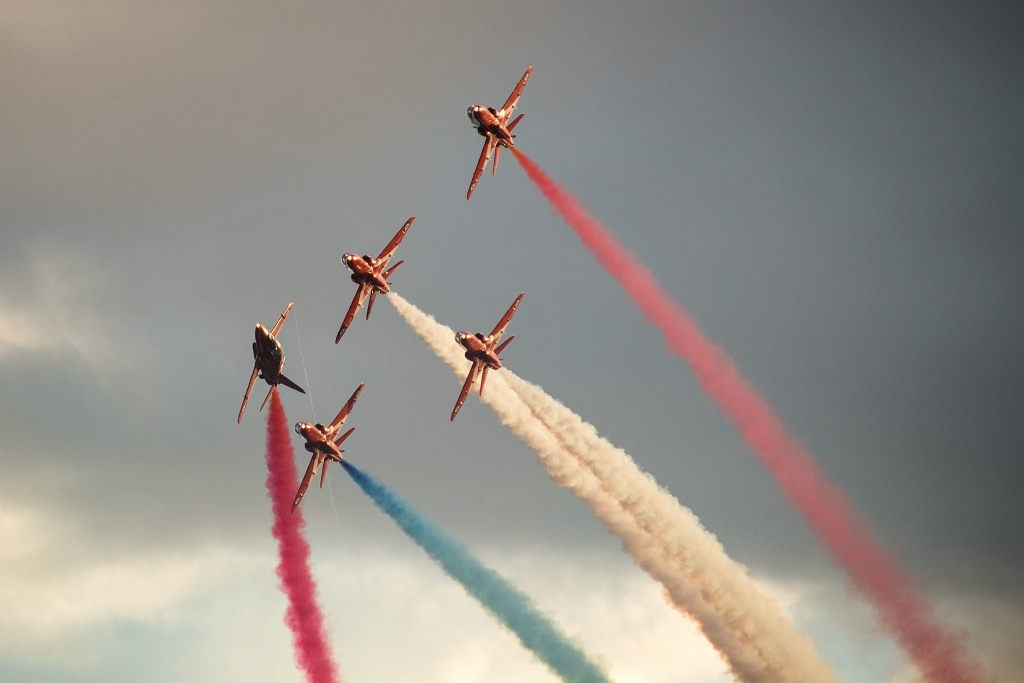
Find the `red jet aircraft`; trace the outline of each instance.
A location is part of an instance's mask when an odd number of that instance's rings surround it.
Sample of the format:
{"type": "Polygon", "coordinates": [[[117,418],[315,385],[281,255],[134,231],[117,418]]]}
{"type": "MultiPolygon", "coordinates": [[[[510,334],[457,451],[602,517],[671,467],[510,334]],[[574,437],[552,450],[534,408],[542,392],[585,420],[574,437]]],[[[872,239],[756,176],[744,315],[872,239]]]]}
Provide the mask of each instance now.
{"type": "Polygon", "coordinates": [[[352,253],[343,254],[342,261],[352,272],[351,279],[359,286],[334,341],[337,344],[354,319],[357,312],[369,294],[369,302],[366,318],[369,318],[377,293],[390,293],[388,278],[404,261],[400,261],[388,270],[384,270],[416,217],[412,216],[408,220],[375,260],[367,255],[362,256],[352,253]]]}
{"type": "Polygon", "coordinates": [[[473,363],[450,419],[454,420],[472,388],[476,376],[482,371],[479,391],[482,396],[487,374],[490,369],[498,370],[502,367],[501,360],[498,356],[515,337],[511,335],[505,342],[495,348],[497,344],[515,313],[524,295],[522,292],[508,310],[491,333],[486,337],[479,333],[473,334],[465,332],[458,332],[455,336],[456,341],[466,349],[465,357],[473,363]]]}
{"type": "Polygon", "coordinates": [[[292,513],[296,509],[322,463],[323,471],[319,488],[323,488],[327,470],[330,461],[340,462],[344,451],[340,449],[341,445],[356,428],[351,428],[336,439],[334,437],[344,424],[365,385],[362,382],[329,426],[299,422],[294,425],[295,432],[306,439],[305,449],[312,453],[312,457],[298,490],[291,509],[292,513]]]}
{"type": "Polygon", "coordinates": [[[497,110],[479,105],[468,107],[467,114],[480,135],[486,138],[485,143],[477,164],[467,195],[467,200],[470,198],[488,162],[493,154],[495,159],[492,168],[492,175],[496,174],[501,147],[514,147],[512,131],[524,115],[520,114],[512,123],[508,124],[509,118],[516,107],[532,70],[532,65],[527,70],[501,109],[497,110]]]}
{"type": "Polygon", "coordinates": [[[252,347],[255,360],[254,368],[247,387],[238,417],[238,423],[240,424],[257,377],[264,379],[272,386],[260,408],[261,412],[278,384],[283,384],[301,393],[305,393],[304,389],[282,374],[285,358],[282,348],[276,337],[293,305],[290,302],[272,330],[268,331],[262,324],[257,323],[255,330],[255,340],[252,347]]]}

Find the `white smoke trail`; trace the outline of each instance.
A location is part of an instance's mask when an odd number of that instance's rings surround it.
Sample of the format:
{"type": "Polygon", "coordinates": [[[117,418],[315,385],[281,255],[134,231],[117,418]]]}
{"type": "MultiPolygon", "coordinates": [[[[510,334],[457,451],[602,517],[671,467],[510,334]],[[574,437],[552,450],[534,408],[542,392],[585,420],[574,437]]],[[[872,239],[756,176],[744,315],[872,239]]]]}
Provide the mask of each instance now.
{"type": "MultiPolygon", "coordinates": [[[[663,520],[655,516],[640,521],[636,516],[642,506],[616,499],[610,487],[570,448],[571,440],[563,443],[507,383],[512,373],[494,373],[482,399],[498,416],[500,420],[533,449],[553,480],[584,501],[601,521],[622,540],[623,547],[634,561],[665,588],[667,598],[676,608],[694,618],[709,641],[723,657],[739,680],[749,683],[800,681],[830,683],[835,680],[829,667],[817,658],[810,640],[795,633],[773,602],[758,591],[742,569],[728,558],[715,538],[700,525],[696,517],[663,491],[675,504],[676,511],[663,520]],[[794,642],[781,644],[772,632],[754,636],[762,621],[783,622],[777,636],[794,642]],[[731,582],[740,584],[730,607],[728,596],[731,582]],[[706,579],[717,571],[724,571],[729,580],[706,579]],[[811,657],[792,657],[792,650],[803,653],[809,646],[811,657]],[[777,615],[775,621],[755,618],[766,614],[777,615]],[[755,603],[752,611],[740,598],[755,603]]],[[[388,299],[428,346],[464,380],[470,367],[451,330],[392,292],[388,299]]],[[[650,486],[660,492],[655,482],[640,473],[650,486]]],[[[649,511],[655,515],[666,511],[657,505],[649,511]]]]}
{"type": "Polygon", "coordinates": [[[697,517],[639,467],[627,453],[598,435],[595,428],[540,388],[503,369],[501,373],[508,384],[569,452],[578,458],[601,482],[604,489],[621,504],[642,529],[659,540],[662,549],[693,582],[700,586],[705,600],[722,615],[729,628],[758,653],[768,666],[785,680],[829,681],[835,679],[831,667],[819,657],[812,641],[797,632],[779,610],[778,605],[758,590],[741,566],[730,559],[717,539],[701,525],[697,517]]]}

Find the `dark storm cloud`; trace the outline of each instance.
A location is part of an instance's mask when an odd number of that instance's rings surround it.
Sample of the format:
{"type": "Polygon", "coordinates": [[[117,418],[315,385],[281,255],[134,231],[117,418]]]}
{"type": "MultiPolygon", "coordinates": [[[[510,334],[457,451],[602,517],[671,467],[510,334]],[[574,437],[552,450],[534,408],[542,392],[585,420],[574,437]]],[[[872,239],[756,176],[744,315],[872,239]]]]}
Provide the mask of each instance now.
{"type": "MultiPolygon", "coordinates": [[[[941,9],[896,7],[867,13],[829,10],[736,13],[690,54],[683,39],[677,57],[651,66],[667,79],[678,71],[693,87],[662,88],[639,81],[639,116],[679,115],[678,147],[660,137],[620,136],[610,141],[619,155],[639,148],[633,170],[647,181],[641,202],[625,197],[614,166],[588,166],[576,186],[595,213],[623,234],[743,367],[883,530],[922,570],[941,545],[960,560],[979,551],[1012,567],[1021,555],[1017,488],[1021,479],[1020,320],[1021,199],[1020,132],[1010,123],[1021,108],[1021,87],[1012,67],[1021,51],[1001,22],[1020,23],[1015,16],[966,17],[941,9]],[[695,154],[676,154],[672,168],[661,165],[667,153],[680,147],[695,154]]],[[[693,473],[669,464],[651,464],[688,494],[696,509],[730,518],[728,529],[750,523],[750,511],[719,492],[747,484],[733,473],[747,465],[706,464],[724,479],[703,491],[684,480],[693,473]]],[[[633,430],[663,432],[666,455],[678,444],[694,443],[709,461],[723,457],[693,436],[655,428],[643,420],[633,430]]],[[[761,533],[784,537],[774,517],[763,519],[761,533]]],[[[699,37],[708,26],[695,21],[678,30],[699,37]]],[[[656,341],[648,348],[653,364],[660,353],[656,341]]],[[[674,421],[676,398],[664,422],[674,421]]],[[[610,426],[614,414],[594,422],[610,426]]],[[[730,530],[711,524],[731,540],[730,530]]]]}

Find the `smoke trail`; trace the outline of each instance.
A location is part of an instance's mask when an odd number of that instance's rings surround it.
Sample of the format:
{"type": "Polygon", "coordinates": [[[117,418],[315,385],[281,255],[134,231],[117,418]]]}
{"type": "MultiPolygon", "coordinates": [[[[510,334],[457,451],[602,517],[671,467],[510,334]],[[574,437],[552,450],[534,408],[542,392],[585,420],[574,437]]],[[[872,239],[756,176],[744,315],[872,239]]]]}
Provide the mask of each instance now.
{"type": "Polygon", "coordinates": [[[336,683],[339,679],[337,667],[330,649],[323,616],[316,601],[316,585],[309,567],[310,547],[303,536],[304,520],[300,509],[290,513],[291,503],[298,485],[291,438],[286,416],[277,391],[272,392],[268,422],[266,459],[269,472],[266,484],[272,503],[273,515],[272,535],[278,540],[279,559],[277,574],[281,582],[281,588],[289,600],[284,620],[293,635],[293,643],[297,663],[304,672],[309,683],[336,683]]]}
{"type": "MultiPolygon", "coordinates": [[[[586,503],[597,518],[622,540],[623,548],[635,562],[664,587],[668,600],[678,609],[692,617],[738,678],[744,682],[835,681],[830,670],[813,655],[813,645],[794,632],[780,615],[776,620],[761,618],[776,627],[761,630],[760,638],[752,638],[749,632],[759,627],[752,614],[778,614],[777,606],[757,590],[741,568],[731,561],[713,536],[703,528],[693,514],[675,503],[680,511],[671,529],[655,536],[642,529],[635,518],[603,486],[594,473],[569,452],[506,383],[506,372],[493,374],[482,399],[508,428],[537,452],[538,458],[553,480],[586,503]],[[750,604],[741,604],[735,597],[728,611],[721,608],[729,591],[742,596],[750,604]],[[755,640],[761,644],[760,652],[748,644],[755,640]],[[808,646],[812,656],[802,656],[808,646]],[[715,572],[722,572],[722,578],[715,578],[715,572]]],[[[471,366],[454,340],[454,332],[392,292],[388,299],[427,345],[464,380],[471,366]]]]}
{"type": "Polygon", "coordinates": [[[501,373],[510,387],[569,452],[591,470],[605,489],[636,521],[640,527],[657,539],[664,551],[690,579],[702,587],[704,598],[722,615],[728,626],[786,681],[804,677],[814,680],[832,680],[832,669],[819,658],[811,640],[797,633],[772,602],[765,600],[740,566],[730,560],[715,537],[705,530],[695,515],[639,467],[627,453],[597,435],[596,429],[541,389],[503,368],[501,373]]]}
{"type": "Polygon", "coordinates": [[[572,196],[568,194],[517,148],[510,148],[529,177],[604,268],[621,284],[648,320],[663,332],[669,352],[686,359],[704,390],[737,427],[759,460],[772,472],[790,504],[797,509],[859,591],[876,607],[881,623],[891,632],[929,680],[944,683],[968,683],[987,679],[979,663],[966,652],[961,638],[950,633],[938,624],[933,609],[914,580],[900,565],[897,557],[876,538],[867,523],[854,510],[846,495],[825,477],[810,454],[797,439],[790,435],[765,401],[741,375],[728,355],[706,338],[694,319],[664,290],[652,274],[572,196]]]}
{"type": "Polygon", "coordinates": [[[407,502],[380,482],[344,460],[340,463],[352,478],[380,509],[391,517],[400,528],[489,612],[516,635],[520,642],[562,679],[568,683],[611,683],[602,669],[588,658],[586,654],[533,605],[529,598],[496,572],[482,564],[461,543],[438,527],[407,502]]]}

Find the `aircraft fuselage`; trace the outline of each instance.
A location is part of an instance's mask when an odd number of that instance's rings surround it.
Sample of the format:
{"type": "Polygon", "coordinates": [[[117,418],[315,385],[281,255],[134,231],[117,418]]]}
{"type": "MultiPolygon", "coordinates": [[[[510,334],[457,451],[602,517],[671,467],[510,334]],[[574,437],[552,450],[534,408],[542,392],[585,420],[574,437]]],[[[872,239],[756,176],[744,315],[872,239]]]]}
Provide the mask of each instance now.
{"type": "Polygon", "coordinates": [[[275,337],[261,324],[257,324],[255,328],[255,340],[253,344],[253,351],[255,360],[260,370],[259,376],[273,385],[278,383],[278,379],[282,372],[285,361],[285,356],[281,345],[275,337]]]}
{"type": "Polygon", "coordinates": [[[307,440],[304,448],[311,453],[320,452],[326,457],[336,461],[341,461],[343,451],[336,445],[332,441],[325,432],[323,425],[300,422],[295,425],[295,432],[307,440]]]}
{"type": "Polygon", "coordinates": [[[510,147],[514,145],[513,137],[497,116],[494,110],[478,105],[474,105],[468,109],[467,113],[470,119],[477,128],[479,134],[483,136],[490,134],[494,136],[500,144],[510,147]]]}
{"type": "Polygon", "coordinates": [[[482,335],[463,332],[459,332],[456,336],[457,342],[466,349],[465,357],[472,361],[481,361],[490,368],[495,370],[502,368],[501,361],[484,340],[482,335]]]}
{"type": "Polygon", "coordinates": [[[345,264],[352,272],[351,278],[354,283],[361,284],[367,284],[375,290],[381,293],[389,293],[390,289],[388,284],[381,275],[374,267],[371,258],[367,256],[360,256],[351,253],[343,255],[343,260],[345,264]]]}

